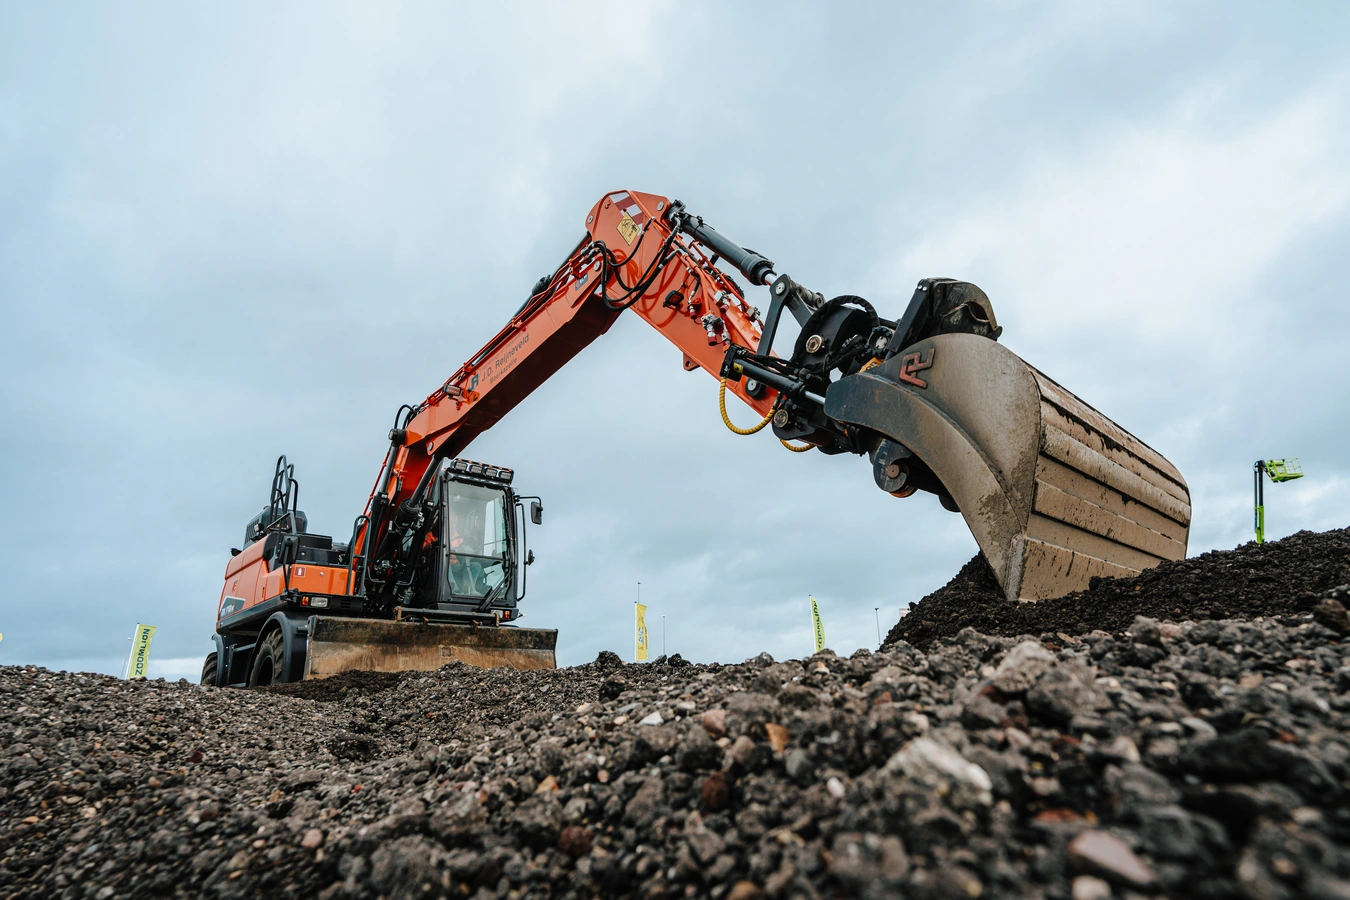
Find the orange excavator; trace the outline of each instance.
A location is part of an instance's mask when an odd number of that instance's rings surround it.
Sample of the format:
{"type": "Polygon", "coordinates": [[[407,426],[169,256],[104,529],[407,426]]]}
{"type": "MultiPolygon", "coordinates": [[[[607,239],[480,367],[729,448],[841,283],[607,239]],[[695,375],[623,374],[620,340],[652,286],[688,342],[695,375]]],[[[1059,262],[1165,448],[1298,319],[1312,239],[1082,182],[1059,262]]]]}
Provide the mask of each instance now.
{"type": "Polygon", "coordinates": [[[247,525],[245,545],[227,565],[214,638],[216,646],[203,668],[203,684],[270,684],[355,670],[433,669],[455,658],[478,666],[554,667],[556,631],[517,627],[531,553],[523,550],[526,524],[542,522],[540,500],[515,493],[511,470],[463,459],[458,454],[631,309],[681,349],[685,370],[702,369],[720,380],[721,418],[738,435],[769,429],[788,450],[867,456],[876,486],[899,499],[924,491],[964,518],[1011,603],[1056,597],[1087,586],[1091,578],[1123,576],[1185,555],[1191,508],[1186,481],[1161,455],[997,342],[1002,332],[986,293],[969,283],[943,278],[921,279],[902,314],[890,320],[859,295],[825,296],[777,272],[771,260],[726,238],[676,200],[621,190],[602,197],[586,215],[584,236],[556,271],[540,279],[507,325],[420,404],[399,409],[381,470],[346,545],[308,531],[292,466],[279,459],[268,506],[247,525]],[[728,391],[754,410],[759,422],[744,429],[733,424],[725,406],[728,391]],[[753,306],[729,269],[769,292],[765,310],[753,306]],[[785,314],[800,326],[790,353],[774,351],[785,314]]]}

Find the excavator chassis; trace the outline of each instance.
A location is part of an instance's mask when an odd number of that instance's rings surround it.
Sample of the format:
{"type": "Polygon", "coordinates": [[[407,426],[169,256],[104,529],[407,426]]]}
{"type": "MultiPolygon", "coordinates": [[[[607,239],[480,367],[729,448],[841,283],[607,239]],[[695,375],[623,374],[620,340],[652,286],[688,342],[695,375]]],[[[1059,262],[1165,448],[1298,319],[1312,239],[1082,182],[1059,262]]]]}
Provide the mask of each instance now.
{"type": "Polygon", "coordinates": [[[1190,493],[1180,473],[1161,455],[1000,344],[973,334],[940,334],[914,344],[883,363],[830,385],[824,413],[836,421],[866,428],[899,444],[892,466],[930,470],[964,518],[1010,601],[1053,598],[1088,587],[1092,577],[1127,577],[1166,560],[1184,559],[1191,515],[1190,493]]]}

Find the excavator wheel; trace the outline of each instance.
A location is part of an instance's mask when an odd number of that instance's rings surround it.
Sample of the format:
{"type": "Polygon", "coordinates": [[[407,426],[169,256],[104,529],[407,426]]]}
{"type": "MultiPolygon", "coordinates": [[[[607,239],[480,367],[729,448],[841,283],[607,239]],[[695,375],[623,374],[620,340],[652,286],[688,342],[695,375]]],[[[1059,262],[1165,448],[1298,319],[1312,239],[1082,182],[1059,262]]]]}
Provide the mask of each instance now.
{"type": "Polygon", "coordinates": [[[217,653],[213,651],[207,655],[202,668],[200,683],[203,686],[216,686],[217,672],[217,653]]]}
{"type": "Polygon", "coordinates": [[[273,631],[258,645],[249,679],[249,686],[254,687],[285,683],[286,679],[284,667],[284,637],[280,631],[273,631]]]}

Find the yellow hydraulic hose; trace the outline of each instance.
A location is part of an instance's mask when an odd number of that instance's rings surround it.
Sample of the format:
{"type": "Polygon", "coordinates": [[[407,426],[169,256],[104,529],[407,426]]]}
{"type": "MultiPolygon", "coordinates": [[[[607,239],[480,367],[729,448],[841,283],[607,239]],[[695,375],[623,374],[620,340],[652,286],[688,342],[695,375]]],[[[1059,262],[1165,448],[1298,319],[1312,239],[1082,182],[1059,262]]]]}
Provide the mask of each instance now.
{"type": "Polygon", "coordinates": [[[726,378],[721,378],[719,392],[719,407],[722,418],[727,428],[738,435],[748,435],[756,433],[764,428],[772,421],[773,415],[772,411],[765,415],[762,421],[749,428],[741,428],[732,423],[727,412],[725,396],[726,392],[726,378]]]}
{"type": "MultiPolygon", "coordinates": [[[[719,386],[719,407],[722,419],[727,428],[737,435],[750,435],[758,432],[767,426],[773,419],[773,412],[768,413],[760,422],[749,428],[741,428],[737,426],[730,420],[726,406],[726,378],[721,378],[719,386]]],[[[780,443],[790,451],[799,453],[812,449],[814,445],[808,443],[800,446],[794,445],[780,438],[780,443]]]]}

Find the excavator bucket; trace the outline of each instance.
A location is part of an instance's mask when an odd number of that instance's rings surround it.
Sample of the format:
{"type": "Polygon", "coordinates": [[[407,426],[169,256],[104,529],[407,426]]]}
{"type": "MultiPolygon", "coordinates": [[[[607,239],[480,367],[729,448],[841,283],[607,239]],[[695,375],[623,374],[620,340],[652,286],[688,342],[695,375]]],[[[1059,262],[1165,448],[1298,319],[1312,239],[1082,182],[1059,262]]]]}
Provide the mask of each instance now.
{"type": "Polygon", "coordinates": [[[1158,453],[994,340],[973,334],[949,332],[919,341],[880,365],[835,382],[827,392],[825,414],[839,421],[869,428],[901,446],[905,464],[926,476],[929,471],[960,511],[1010,601],[1054,598],[1088,587],[1092,576],[1130,576],[1164,561],[1185,557],[1191,513],[1190,493],[1179,471],[1158,453]]]}
{"type": "Polygon", "coordinates": [[[309,633],[304,678],[323,678],[349,671],[432,671],[455,660],[483,668],[503,667],[521,670],[556,669],[557,630],[529,629],[513,627],[475,627],[460,625],[316,616],[309,619],[309,633]]]}

